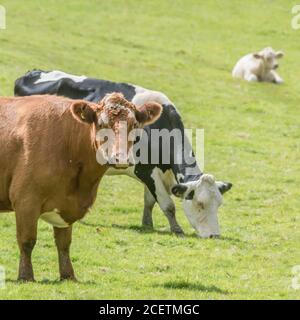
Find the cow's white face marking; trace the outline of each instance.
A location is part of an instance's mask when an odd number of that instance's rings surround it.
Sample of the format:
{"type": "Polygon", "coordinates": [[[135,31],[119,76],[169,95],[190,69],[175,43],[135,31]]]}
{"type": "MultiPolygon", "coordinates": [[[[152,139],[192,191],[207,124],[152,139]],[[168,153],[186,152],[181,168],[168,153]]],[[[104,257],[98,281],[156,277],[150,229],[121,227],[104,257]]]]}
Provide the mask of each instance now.
{"type": "Polygon", "coordinates": [[[65,228],[69,227],[69,224],[63,220],[63,219],[59,213],[58,210],[54,210],[53,212],[49,212],[45,213],[40,216],[41,219],[55,227],[60,228],[65,228]]]}
{"type": "Polygon", "coordinates": [[[102,112],[100,116],[99,123],[100,125],[100,119],[103,123],[103,124],[107,125],[109,123],[109,119],[108,115],[104,112],[102,112]]]}
{"type": "Polygon", "coordinates": [[[50,72],[47,73],[43,72],[42,72],[39,79],[34,83],[36,84],[51,81],[57,81],[64,78],[70,79],[75,82],[78,83],[83,81],[88,77],[84,76],[77,76],[68,74],[64,72],[58,71],[54,71],[50,72]]]}
{"type": "Polygon", "coordinates": [[[220,182],[215,182],[213,175],[203,174],[198,181],[191,182],[184,184],[180,184],[173,187],[172,192],[177,196],[183,198],[183,205],[184,211],[189,221],[201,237],[206,238],[220,235],[220,229],[218,219],[218,209],[222,202],[222,196],[220,190],[221,184],[224,184],[224,193],[231,188],[231,184],[227,184],[220,182]]]}

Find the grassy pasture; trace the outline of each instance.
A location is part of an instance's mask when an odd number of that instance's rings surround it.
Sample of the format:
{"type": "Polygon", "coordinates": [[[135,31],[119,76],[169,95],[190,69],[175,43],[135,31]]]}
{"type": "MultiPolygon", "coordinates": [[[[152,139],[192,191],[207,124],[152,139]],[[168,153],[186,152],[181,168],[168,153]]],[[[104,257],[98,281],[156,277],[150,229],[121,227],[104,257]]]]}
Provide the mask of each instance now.
{"type": "Polygon", "coordinates": [[[60,69],[71,73],[134,83],[165,92],[178,106],[187,128],[205,128],[205,171],[213,173],[217,178],[233,182],[234,188],[226,196],[220,215],[223,237],[219,240],[201,240],[196,238],[183,213],[180,202],[176,200],[178,220],[188,235],[182,239],[169,234],[167,221],[160,210],[156,208],[154,214],[155,232],[147,232],[140,227],[143,204],[143,186],[126,177],[104,177],[96,203],[83,222],[75,224],[72,249],[72,256],[79,283],[59,282],[57,260],[51,227],[43,222],[39,224],[38,242],[33,254],[33,263],[37,282],[33,284],[20,284],[15,281],[17,276],[18,250],[15,237],[15,220],[13,214],[0,213],[0,264],[7,269],[6,289],[0,289],[0,299],[136,299],[140,298],[203,299],[299,299],[300,292],[291,288],[293,266],[300,265],[300,103],[300,59],[300,32],[291,28],[293,2],[284,0],[254,0],[242,1],[152,0],[69,1],[1,0],[7,11],[7,30],[0,30],[0,95],[13,95],[13,81],[28,70],[35,68],[50,70],[60,69]],[[279,71],[285,81],[285,85],[251,84],[231,79],[231,69],[241,55],[270,45],[285,52],[279,71]]]}

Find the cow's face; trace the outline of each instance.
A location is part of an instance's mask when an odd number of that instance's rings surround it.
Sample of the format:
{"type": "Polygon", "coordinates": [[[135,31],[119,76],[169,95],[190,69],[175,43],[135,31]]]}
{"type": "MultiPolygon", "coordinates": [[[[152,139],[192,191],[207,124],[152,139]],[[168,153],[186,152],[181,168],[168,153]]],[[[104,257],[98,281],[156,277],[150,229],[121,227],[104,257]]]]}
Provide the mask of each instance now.
{"type": "Polygon", "coordinates": [[[184,184],[180,184],[176,185],[172,188],[172,192],[175,196],[183,198],[183,207],[186,215],[190,223],[196,230],[199,236],[203,238],[216,237],[220,237],[220,230],[218,220],[218,209],[222,202],[222,194],[231,189],[232,183],[216,182],[213,175],[203,174],[198,181],[191,182],[184,184]]]}
{"type": "Polygon", "coordinates": [[[278,68],[279,66],[279,64],[278,59],[282,58],[284,56],[283,52],[279,51],[275,52],[271,47],[267,47],[258,53],[254,53],[254,57],[263,61],[264,67],[267,70],[274,70],[278,68]]]}
{"type": "Polygon", "coordinates": [[[80,121],[93,125],[95,136],[95,144],[97,147],[97,161],[102,164],[106,163],[117,168],[126,168],[131,164],[129,160],[131,158],[129,153],[132,148],[134,140],[133,130],[143,127],[154,122],[159,118],[162,111],[162,106],[154,102],[150,102],[138,107],[126,100],[121,93],[112,93],[106,95],[99,104],[84,102],[75,102],[72,106],[72,114],[80,121]]]}

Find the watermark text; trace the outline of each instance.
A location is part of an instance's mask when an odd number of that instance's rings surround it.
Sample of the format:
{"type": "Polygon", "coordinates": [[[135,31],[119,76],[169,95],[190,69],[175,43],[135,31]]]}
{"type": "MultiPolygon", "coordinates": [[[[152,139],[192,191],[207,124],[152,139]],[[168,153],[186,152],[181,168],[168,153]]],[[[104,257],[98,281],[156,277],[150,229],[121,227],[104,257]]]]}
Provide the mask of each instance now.
{"type": "Polygon", "coordinates": [[[6,10],[4,6],[0,5],[0,29],[6,29],[6,10]]]}
{"type": "Polygon", "coordinates": [[[292,273],[293,277],[292,279],[292,283],[291,287],[295,290],[300,290],[300,265],[297,265],[292,268],[292,273]]]}
{"type": "Polygon", "coordinates": [[[292,8],[292,13],[294,16],[291,21],[291,25],[292,29],[297,30],[299,30],[300,28],[300,4],[296,5],[292,8]]]}
{"type": "Polygon", "coordinates": [[[5,277],[6,279],[5,274],[5,268],[2,266],[0,266],[0,289],[4,289],[5,287],[5,277]]]}

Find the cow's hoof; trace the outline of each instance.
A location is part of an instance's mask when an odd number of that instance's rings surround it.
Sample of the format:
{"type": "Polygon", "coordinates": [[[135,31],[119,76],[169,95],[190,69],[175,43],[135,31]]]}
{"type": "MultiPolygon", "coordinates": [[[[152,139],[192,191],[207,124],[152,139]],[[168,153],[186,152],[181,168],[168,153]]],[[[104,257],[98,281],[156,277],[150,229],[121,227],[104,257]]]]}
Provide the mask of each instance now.
{"type": "Polygon", "coordinates": [[[184,232],[178,232],[174,234],[176,235],[176,236],[180,238],[184,238],[185,236],[184,232]]]}
{"type": "Polygon", "coordinates": [[[35,279],[32,277],[27,277],[21,276],[19,277],[18,278],[18,282],[22,283],[26,283],[35,282],[35,279]]]}
{"type": "Polygon", "coordinates": [[[171,232],[175,234],[176,236],[180,237],[184,237],[185,235],[183,230],[178,226],[178,227],[171,229],[171,232]]]}
{"type": "Polygon", "coordinates": [[[74,275],[70,276],[62,276],[60,277],[60,281],[67,281],[78,282],[78,281],[74,275]]]}
{"type": "Polygon", "coordinates": [[[151,230],[151,232],[154,228],[153,223],[143,223],[142,226],[143,229],[147,230],[151,230]]]}

